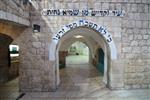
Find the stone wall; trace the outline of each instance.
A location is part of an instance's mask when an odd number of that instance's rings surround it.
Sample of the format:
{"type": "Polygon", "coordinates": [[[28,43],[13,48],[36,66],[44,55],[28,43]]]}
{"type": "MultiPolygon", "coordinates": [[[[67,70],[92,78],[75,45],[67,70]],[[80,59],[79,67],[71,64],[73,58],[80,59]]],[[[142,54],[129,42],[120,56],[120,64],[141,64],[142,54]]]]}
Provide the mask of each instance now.
{"type": "Polygon", "coordinates": [[[135,2],[126,4],[127,15],[126,16],[122,21],[122,40],[121,38],[122,45],[122,49],[121,47],[122,52],[122,56],[125,68],[124,69],[124,88],[128,89],[129,88],[150,88],[150,47],[150,6],[150,0],[135,0],[135,2]]]}
{"type": "Polygon", "coordinates": [[[30,6],[29,2],[23,2],[26,0],[1,0],[0,3],[0,82],[5,82],[12,78],[17,76],[18,74],[19,63],[17,62],[11,62],[9,56],[9,45],[13,42],[14,44],[18,44],[14,41],[16,41],[21,33],[30,25],[29,18],[30,18],[29,13],[30,6]]]}
{"type": "Polygon", "coordinates": [[[19,71],[20,79],[20,90],[25,92],[26,91],[49,91],[53,90],[53,88],[55,84],[53,83],[55,78],[54,75],[54,73],[52,67],[53,63],[49,61],[48,60],[48,44],[44,41],[49,41],[47,37],[50,37],[45,33],[34,33],[33,34],[32,29],[29,28],[26,30],[20,35],[18,41],[17,39],[17,44],[18,42],[21,50],[20,53],[20,67],[19,71]]]}
{"type": "Polygon", "coordinates": [[[30,26],[30,6],[31,6],[28,0],[1,0],[0,3],[0,33],[5,34],[9,36],[14,39],[18,37],[21,32],[22,34],[22,31],[26,28],[30,26]]]}
{"type": "Polygon", "coordinates": [[[29,18],[30,18],[29,13],[30,5],[28,1],[29,0],[1,0],[0,3],[0,20],[10,21],[24,25],[28,26],[30,25],[29,18]]]}
{"type": "Polygon", "coordinates": [[[19,76],[19,56],[17,57],[11,57],[11,62],[10,63],[12,64],[10,64],[8,72],[9,74],[8,73],[9,80],[11,80],[19,76]]]}
{"type": "Polygon", "coordinates": [[[56,89],[56,77],[55,73],[56,69],[54,65],[55,61],[51,62],[49,60],[49,45],[51,42],[51,36],[56,33],[65,25],[72,22],[80,19],[84,19],[92,21],[97,23],[100,25],[105,25],[110,33],[111,33],[117,49],[117,55],[118,55],[116,60],[110,60],[110,66],[109,70],[110,78],[110,88],[115,89],[126,88],[124,89],[139,88],[149,88],[150,86],[150,70],[150,55],[150,34],[149,30],[150,26],[149,20],[150,22],[150,1],[148,0],[107,0],[87,0],[85,3],[85,0],[65,0],[51,1],[47,0],[41,1],[33,2],[33,4],[38,5],[31,8],[31,24],[37,24],[41,26],[41,31],[34,34],[32,28],[26,29],[20,36],[18,40],[21,50],[21,55],[20,80],[20,85],[21,91],[50,91],[56,89]],[[75,16],[51,16],[49,17],[40,15],[43,8],[64,9],[100,9],[119,10],[123,9],[126,12],[124,17],[91,17],[87,16],[83,17],[75,16]]]}

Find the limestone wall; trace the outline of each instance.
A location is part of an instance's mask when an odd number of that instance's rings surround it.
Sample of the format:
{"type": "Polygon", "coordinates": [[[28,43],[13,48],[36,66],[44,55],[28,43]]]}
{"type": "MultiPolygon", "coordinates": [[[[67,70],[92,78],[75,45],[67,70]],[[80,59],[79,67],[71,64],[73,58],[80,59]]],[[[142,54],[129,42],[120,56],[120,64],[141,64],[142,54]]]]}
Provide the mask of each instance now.
{"type": "Polygon", "coordinates": [[[10,21],[24,25],[28,26],[30,25],[29,18],[30,17],[29,14],[30,5],[28,1],[29,0],[1,0],[0,3],[0,20],[10,21]]]}
{"type": "Polygon", "coordinates": [[[12,78],[16,77],[18,75],[19,63],[17,62],[11,62],[9,56],[9,45],[13,42],[14,44],[18,44],[14,41],[16,41],[21,33],[29,26],[30,26],[29,17],[30,17],[29,14],[30,5],[29,2],[24,2],[28,0],[1,0],[0,3],[0,82],[5,82],[12,78]],[[9,39],[10,38],[12,39],[9,39]]]}
{"type": "Polygon", "coordinates": [[[46,0],[39,1],[33,2],[34,6],[31,10],[31,21],[32,25],[37,24],[41,26],[41,31],[34,34],[32,28],[29,28],[23,32],[18,41],[20,41],[21,55],[20,81],[20,85],[21,91],[50,91],[56,88],[56,74],[55,76],[56,69],[54,65],[55,61],[49,61],[49,44],[51,43],[51,39],[52,35],[56,33],[65,25],[72,22],[80,19],[84,19],[98,23],[100,25],[105,25],[109,33],[111,33],[117,49],[117,60],[109,60],[110,68],[109,67],[110,83],[110,88],[115,89],[126,88],[124,89],[137,88],[149,88],[150,86],[150,44],[150,22],[149,24],[150,18],[150,1],[148,0],[106,0],[59,0],[55,1],[51,0],[52,1],[46,0]],[[124,17],[95,17],[83,16],[85,17],[79,16],[41,16],[41,12],[43,8],[62,9],[96,9],[123,10],[126,12],[124,17]]]}
{"type": "Polygon", "coordinates": [[[13,57],[11,58],[11,62],[9,63],[11,63],[9,67],[8,74],[9,72],[8,77],[9,75],[9,80],[11,80],[19,76],[19,67],[20,69],[19,64],[19,56],[17,57],[13,57]]]}
{"type": "Polygon", "coordinates": [[[25,28],[30,26],[30,6],[31,6],[28,0],[1,0],[0,3],[0,33],[5,34],[9,36],[14,39],[18,37],[21,33],[25,28]]]}
{"type": "Polygon", "coordinates": [[[128,89],[129,88],[150,88],[150,47],[150,6],[150,2],[149,0],[134,0],[137,2],[126,4],[127,12],[127,14],[125,18],[123,18],[122,23],[122,40],[121,38],[122,45],[121,43],[122,49],[121,47],[122,56],[124,64],[124,87],[128,89]],[[140,2],[142,1],[142,3],[140,2]]]}

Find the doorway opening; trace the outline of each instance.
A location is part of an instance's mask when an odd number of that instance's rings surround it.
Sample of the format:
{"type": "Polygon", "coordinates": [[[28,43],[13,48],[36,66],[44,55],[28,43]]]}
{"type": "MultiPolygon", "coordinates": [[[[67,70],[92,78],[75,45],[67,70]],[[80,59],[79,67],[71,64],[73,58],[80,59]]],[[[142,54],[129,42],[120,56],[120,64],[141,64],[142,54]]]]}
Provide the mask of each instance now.
{"type": "Polygon", "coordinates": [[[1,40],[0,45],[0,89],[1,87],[0,92],[0,98],[3,97],[10,97],[8,96],[13,94],[11,93],[16,93],[16,96],[19,95],[19,85],[18,81],[19,71],[19,46],[15,44],[14,46],[14,38],[13,40],[10,36],[0,33],[0,42],[1,40]]]}
{"type": "Polygon", "coordinates": [[[69,85],[74,85],[76,88],[76,86],[86,84],[88,89],[88,87],[92,88],[92,85],[90,84],[97,84],[95,85],[102,87],[100,88],[105,88],[107,84],[107,75],[108,75],[106,66],[107,68],[108,66],[107,61],[109,56],[107,55],[108,53],[107,45],[103,38],[96,32],[93,30],[89,28],[84,27],[80,27],[69,31],[67,34],[62,37],[59,43],[58,48],[58,53],[59,69],[58,71],[60,79],[60,86],[69,85]],[[80,36],[80,38],[75,38],[78,36],[80,36]],[[107,53],[106,54],[106,55],[103,54],[107,53]]]}
{"type": "MultiPolygon", "coordinates": [[[[68,51],[59,51],[59,68],[60,78],[61,82],[60,87],[66,89],[66,86],[71,86],[69,91],[65,91],[68,92],[72,92],[72,89],[74,92],[86,92],[88,89],[88,91],[93,91],[94,87],[94,86],[98,86],[99,86],[99,89],[103,89],[105,88],[105,84],[103,82],[103,76],[101,72],[98,68],[98,64],[97,62],[95,66],[92,61],[92,57],[89,55],[95,55],[91,51],[92,48],[89,48],[85,43],[78,41],[76,41],[69,46],[65,46],[65,42],[60,48],[60,50],[64,49],[68,51]],[[60,63],[61,62],[65,61],[63,65],[65,65],[62,67],[60,63]],[[81,89],[81,86],[84,87],[84,88],[81,89]],[[85,91],[85,87],[87,89],[86,91],[85,91]],[[75,90],[73,89],[78,88],[75,90]],[[94,85],[93,87],[93,83],[94,85]],[[64,54],[65,53],[67,54],[64,54]]],[[[99,59],[95,59],[97,60],[98,63],[99,61],[99,59]]],[[[97,55],[98,55],[96,51],[95,53],[97,55]]]]}
{"type": "Polygon", "coordinates": [[[57,89],[61,82],[60,77],[59,62],[61,58],[59,56],[59,51],[64,51],[66,52],[65,54],[67,57],[67,50],[65,51],[64,46],[66,45],[70,45],[77,41],[79,41],[85,43],[89,48],[91,53],[89,53],[90,55],[89,64],[96,65],[97,65],[99,61],[99,64],[103,64],[103,66],[104,70],[102,70],[103,74],[103,78],[102,78],[104,85],[111,88],[111,76],[110,78],[111,72],[110,67],[111,67],[113,60],[117,59],[117,52],[116,47],[111,34],[107,31],[106,27],[101,26],[97,24],[87,20],[79,20],[64,26],[58,33],[54,34],[52,38],[52,42],[50,44],[49,60],[53,62],[54,64],[53,69],[54,67],[55,81],[55,89],[56,87],[57,89]],[[100,48],[104,51],[103,63],[102,60],[98,59],[98,55],[101,55],[97,53],[98,50],[96,49],[100,48]]]}

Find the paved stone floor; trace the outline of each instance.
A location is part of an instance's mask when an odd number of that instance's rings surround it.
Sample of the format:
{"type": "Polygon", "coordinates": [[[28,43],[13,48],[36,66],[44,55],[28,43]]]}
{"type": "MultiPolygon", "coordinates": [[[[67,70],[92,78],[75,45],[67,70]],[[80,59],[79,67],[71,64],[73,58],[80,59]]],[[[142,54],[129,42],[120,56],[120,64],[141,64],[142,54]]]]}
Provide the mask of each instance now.
{"type": "Polygon", "coordinates": [[[72,64],[70,65],[77,64],[88,64],[89,62],[89,56],[83,55],[69,55],[71,56],[67,56],[66,59],[66,64],[68,65],[72,64]]]}
{"type": "Polygon", "coordinates": [[[1,84],[0,85],[0,100],[14,100],[21,94],[17,91],[19,91],[18,84],[18,78],[17,78],[13,80],[8,82],[9,83],[1,84]]]}
{"type": "MultiPolygon", "coordinates": [[[[78,62],[83,60],[79,60],[76,64],[70,64],[68,63],[66,68],[60,70],[61,85],[60,86],[56,92],[30,92],[26,93],[21,99],[18,100],[150,100],[150,89],[146,89],[128,90],[111,90],[107,89],[102,81],[102,76],[96,69],[96,68],[88,64],[80,64],[80,62],[78,62]]],[[[19,94],[18,91],[18,84],[17,86],[18,79],[17,79],[3,85],[0,85],[0,100],[15,100],[19,94]]],[[[68,58],[70,59],[66,61],[70,61],[72,59],[68,58]]]]}

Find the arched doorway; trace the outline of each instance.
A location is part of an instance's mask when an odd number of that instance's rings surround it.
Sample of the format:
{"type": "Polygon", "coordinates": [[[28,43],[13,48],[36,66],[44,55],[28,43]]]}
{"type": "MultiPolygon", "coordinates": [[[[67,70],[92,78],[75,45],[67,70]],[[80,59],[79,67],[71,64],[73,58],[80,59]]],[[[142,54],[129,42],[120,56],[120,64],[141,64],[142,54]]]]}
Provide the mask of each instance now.
{"type": "Polygon", "coordinates": [[[19,73],[19,46],[15,44],[14,46],[13,38],[7,35],[0,33],[0,41],[1,39],[0,46],[0,83],[5,83],[14,79],[17,77],[18,77],[19,73]]]}
{"type": "Polygon", "coordinates": [[[116,48],[110,33],[107,31],[105,27],[101,26],[98,25],[92,22],[85,20],[80,20],[76,22],[74,22],[65,26],[56,34],[54,34],[51,45],[50,46],[50,52],[49,59],[56,62],[54,66],[55,66],[55,69],[56,87],[58,86],[60,82],[59,69],[59,58],[58,54],[60,46],[62,45],[64,41],[68,39],[73,40],[71,37],[73,37],[79,35],[84,37],[84,39],[81,39],[87,42],[87,44],[91,45],[91,49],[93,47],[95,47],[95,49],[91,50],[93,52],[91,56],[91,62],[93,62],[97,56],[95,52],[96,52],[96,47],[101,47],[105,54],[104,61],[104,74],[103,81],[108,87],[109,85],[109,70],[111,66],[110,62],[112,61],[110,60],[116,59],[117,55],[116,52],[116,48]]]}
{"type": "MultiPolygon", "coordinates": [[[[15,35],[16,35],[15,33],[11,33],[7,32],[6,33],[1,30],[3,32],[0,32],[0,87],[1,89],[0,94],[0,98],[2,97],[13,98],[8,96],[11,95],[14,93],[15,93],[14,97],[20,96],[18,95],[20,94],[19,91],[19,61],[20,61],[19,54],[19,46],[17,40],[16,42],[17,38],[15,35]]],[[[14,32],[10,29],[7,29],[7,27],[3,28],[7,31],[8,30],[12,32],[14,32]]]]}

